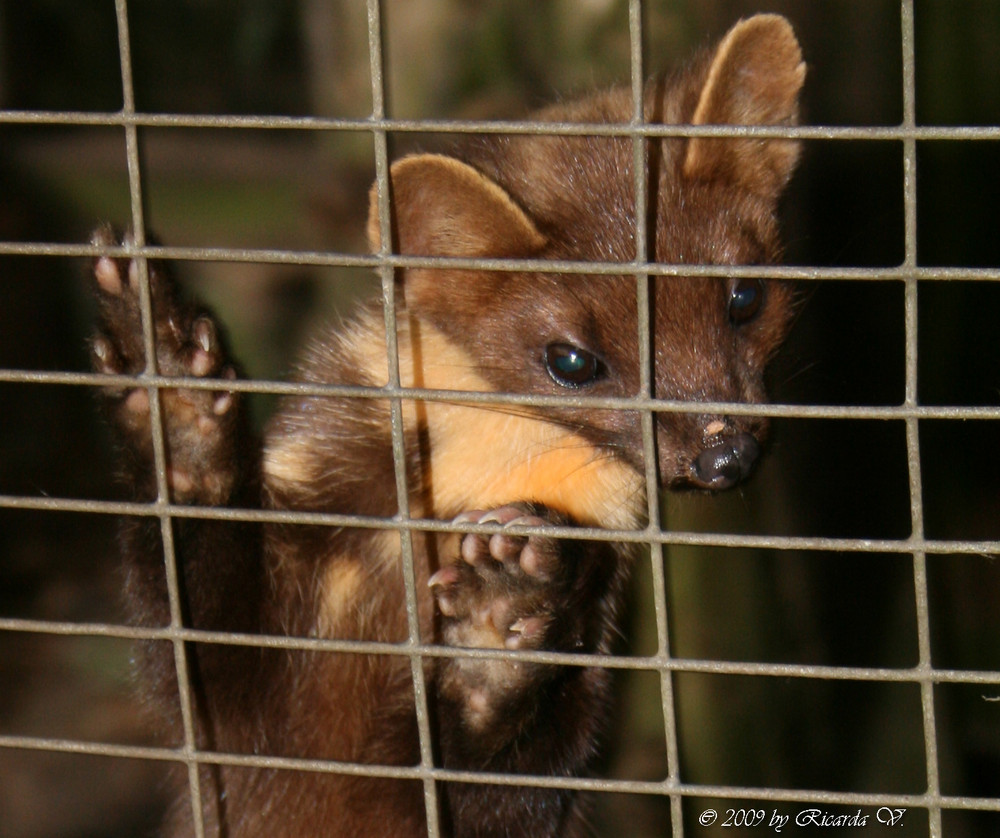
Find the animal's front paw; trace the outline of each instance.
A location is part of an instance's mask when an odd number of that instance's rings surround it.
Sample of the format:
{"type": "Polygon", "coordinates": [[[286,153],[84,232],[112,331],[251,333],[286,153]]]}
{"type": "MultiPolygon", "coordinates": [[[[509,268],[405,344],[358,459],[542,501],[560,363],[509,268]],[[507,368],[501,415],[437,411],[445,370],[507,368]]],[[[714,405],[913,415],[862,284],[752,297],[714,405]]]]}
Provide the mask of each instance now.
{"type": "MultiPolygon", "coordinates": [[[[535,530],[568,523],[560,516],[538,505],[514,504],[487,511],[470,511],[458,517],[456,523],[473,524],[497,523],[503,529],[490,535],[470,533],[462,538],[458,559],[440,569],[429,580],[440,614],[440,639],[448,645],[473,649],[583,651],[587,646],[587,626],[594,622],[593,601],[602,594],[592,591],[596,568],[606,563],[592,560],[588,543],[554,539],[543,532],[525,533],[527,527],[535,530]]],[[[438,681],[440,695],[461,714],[468,728],[483,736],[503,736],[509,721],[520,716],[516,706],[541,700],[547,685],[568,668],[531,662],[515,657],[506,659],[457,656],[443,662],[438,681]]]]}
{"type": "Polygon", "coordinates": [[[553,648],[560,627],[567,580],[559,542],[544,535],[523,533],[523,529],[545,527],[553,521],[537,514],[528,506],[511,505],[488,511],[470,511],[458,517],[455,523],[495,523],[503,526],[503,531],[490,535],[470,533],[462,538],[459,560],[441,569],[429,579],[441,614],[443,639],[450,645],[478,648],[553,648]]]}
{"type": "MultiPolygon", "coordinates": [[[[167,440],[168,478],[175,501],[212,503],[223,503],[231,485],[231,441],[236,395],[231,391],[188,387],[161,389],[160,400],[167,440]]],[[[175,287],[162,264],[150,260],[148,270],[156,353],[156,371],[163,376],[176,377],[236,379],[236,370],[228,362],[217,327],[210,316],[178,301],[175,287]]],[[[144,347],[138,262],[104,256],[96,258],[91,269],[100,313],[99,329],[91,343],[94,368],[102,373],[138,375],[148,371],[144,347]]],[[[104,389],[115,421],[125,441],[148,470],[152,452],[150,392],[144,386],[122,387],[113,385],[104,389]]],[[[114,246],[119,242],[109,227],[101,227],[92,238],[95,245],[114,246]]]]}

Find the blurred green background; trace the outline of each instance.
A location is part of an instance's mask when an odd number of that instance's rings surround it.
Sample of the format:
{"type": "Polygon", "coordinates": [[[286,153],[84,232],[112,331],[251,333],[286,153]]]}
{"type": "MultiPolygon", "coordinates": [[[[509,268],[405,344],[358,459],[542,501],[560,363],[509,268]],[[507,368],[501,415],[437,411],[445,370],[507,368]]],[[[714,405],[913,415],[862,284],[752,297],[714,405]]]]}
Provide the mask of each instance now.
{"type": "MultiPolygon", "coordinates": [[[[675,548],[667,556],[672,652],[685,658],[904,668],[918,661],[913,571],[910,555],[675,548]]],[[[362,0],[136,0],[129,8],[137,109],[155,113],[312,115],[363,118],[372,111],[365,8],[362,0]]],[[[919,794],[926,789],[919,687],[905,684],[681,674],[675,678],[684,782],[919,794]]],[[[283,248],[360,253],[374,158],[369,134],[324,131],[158,128],[141,129],[148,226],[170,245],[283,248]]],[[[383,7],[390,115],[408,118],[509,118],[560,97],[629,78],[628,20],[625,0],[385,0],[383,7]]],[[[675,529],[883,539],[911,534],[904,426],[900,422],[789,420],[775,423],[771,455],[749,487],[721,498],[669,498],[665,522],[675,529]]],[[[645,5],[646,69],[669,70],[750,12],[776,10],[793,20],[809,64],[802,120],[808,124],[892,126],[902,121],[901,14],[897,0],[650,0],[645,5]]],[[[799,322],[771,377],[775,400],[814,404],[898,405],[904,393],[903,292],[898,282],[804,282],[799,322]]],[[[130,219],[123,131],[117,128],[26,124],[0,120],[0,241],[81,243],[99,221],[130,219]]],[[[0,631],[0,733],[134,743],[155,742],[128,685],[127,642],[0,631]]],[[[823,266],[894,266],[904,258],[901,143],[809,141],[784,207],[789,263],[823,266]]],[[[115,16],[112,0],[0,0],[0,109],[116,112],[123,105],[115,16]]],[[[150,835],[164,804],[160,764],[0,748],[0,835],[10,838],[150,835]]],[[[103,516],[0,509],[0,616],[89,622],[121,620],[113,521],[103,516]]],[[[188,284],[220,311],[252,376],[280,379],[310,332],[376,286],[367,271],[207,263],[181,266],[188,284]]],[[[119,497],[93,395],[80,387],[0,382],[0,494],[106,499],[119,497]]],[[[919,0],[915,3],[918,122],[930,125],[1000,125],[1000,1],[919,0]]],[[[949,141],[918,144],[918,255],[921,265],[1000,267],[1000,149],[995,141],[949,141]]],[[[1000,286],[994,282],[925,282],[919,289],[919,396],[926,405],[1000,404],[1000,286]]],[[[85,370],[89,312],[79,260],[0,255],[0,369],[85,370]]],[[[1000,422],[925,421],[920,428],[925,534],[938,539],[1000,540],[1000,422]]],[[[993,555],[929,556],[932,663],[940,669],[1000,670],[1000,570],[993,555]]],[[[942,793],[1000,798],[1000,687],[941,685],[934,690],[942,793]]],[[[658,679],[639,674],[626,679],[607,774],[660,780],[666,773],[658,679]]],[[[597,798],[595,822],[600,835],[661,836],[671,834],[666,800],[614,795],[597,798]]],[[[945,835],[962,838],[1000,833],[998,813],[946,812],[945,835]]],[[[648,570],[639,574],[630,643],[641,653],[651,649],[648,570]]],[[[393,153],[443,146],[446,137],[408,134],[391,137],[393,153]]],[[[684,806],[690,834],[713,835],[695,822],[700,810],[752,802],[688,800],[684,806]]],[[[895,835],[926,836],[927,814],[913,809],[895,835]]]]}

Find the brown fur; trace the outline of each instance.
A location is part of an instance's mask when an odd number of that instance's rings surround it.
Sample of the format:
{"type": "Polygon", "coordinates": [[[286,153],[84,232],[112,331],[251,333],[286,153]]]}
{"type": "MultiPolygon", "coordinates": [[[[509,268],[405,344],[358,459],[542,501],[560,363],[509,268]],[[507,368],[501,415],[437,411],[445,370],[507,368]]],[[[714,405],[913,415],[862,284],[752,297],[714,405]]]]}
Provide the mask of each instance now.
{"type": "MultiPolygon", "coordinates": [[[[510,136],[476,138],[451,154],[408,157],[392,166],[392,216],[396,250],[409,255],[632,261],[636,255],[632,141],[620,137],[510,136]]],[[[403,404],[410,515],[444,519],[478,509],[543,525],[630,527],[641,523],[645,485],[637,411],[484,407],[462,402],[455,400],[403,404]]],[[[568,344],[594,353],[601,371],[583,384],[585,395],[631,397],[639,390],[636,283],[628,268],[613,276],[413,268],[401,275],[400,367],[404,387],[552,394],[566,392],[545,367],[551,345],[568,344]]],[[[188,620],[194,627],[404,643],[408,636],[398,533],[360,528],[237,524],[191,519],[175,520],[175,539],[188,620]]],[[[336,512],[390,518],[398,513],[387,399],[286,398],[259,447],[244,428],[238,396],[181,390],[163,394],[172,491],[187,502],[282,509],[336,512]]],[[[188,651],[196,694],[201,749],[410,766],[419,760],[410,665],[404,657],[192,645],[188,651]]],[[[620,545],[524,536],[508,528],[494,539],[413,533],[421,640],[466,645],[610,653],[616,634],[631,552],[620,545]]],[[[440,761],[447,767],[557,775],[586,773],[597,751],[609,701],[609,674],[603,670],[457,659],[426,665],[440,761]]],[[[650,257],[669,264],[769,264],[780,255],[774,208],[795,164],[797,147],[787,140],[670,138],[649,142],[650,257]]],[[[792,292],[780,282],[748,286],[759,308],[744,318],[732,309],[735,282],[680,276],[651,282],[655,395],[668,400],[756,402],[764,398],[761,373],[789,327],[792,292]]],[[[422,784],[319,772],[222,767],[202,770],[204,814],[211,833],[228,836],[419,836],[425,831],[422,784]]],[[[804,71],[795,37],[782,17],[759,16],[736,25],[717,47],[669,84],[650,83],[644,103],[648,122],[791,124],[804,71]]],[[[748,472],[765,429],[763,419],[696,412],[656,414],[658,464],[662,485],[730,485],[748,472]]],[[[442,823],[454,836],[583,835],[582,809],[570,791],[452,783],[442,785],[442,823]]],[[[168,374],[229,375],[225,350],[206,316],[177,302],[163,268],[151,266],[160,370],[168,374]]],[[[382,312],[373,303],[337,334],[321,336],[301,362],[300,381],[380,386],[387,378],[382,312]]],[[[102,259],[94,266],[105,331],[94,343],[97,368],[115,372],[143,368],[135,279],[127,267],[102,259]]],[[[159,527],[138,521],[124,531],[136,618],[166,617],[159,527]]],[[[142,495],[152,490],[147,403],[132,393],[110,393],[132,480],[142,495]]],[[[547,121],[626,122],[631,118],[629,91],[615,90],[539,113],[547,121]]],[[[172,657],[152,648],[144,656],[147,680],[178,734],[172,657]]],[[[191,821],[182,799],[167,835],[185,835],[191,821]]],[[[368,232],[376,252],[383,244],[373,200],[368,232]]]]}

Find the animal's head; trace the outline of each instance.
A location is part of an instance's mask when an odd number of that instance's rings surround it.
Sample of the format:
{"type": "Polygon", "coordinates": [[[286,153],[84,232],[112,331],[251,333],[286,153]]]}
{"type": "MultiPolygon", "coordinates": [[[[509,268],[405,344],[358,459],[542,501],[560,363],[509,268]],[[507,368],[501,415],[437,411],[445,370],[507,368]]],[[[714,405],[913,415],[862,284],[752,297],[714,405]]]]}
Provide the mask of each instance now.
{"type": "MultiPolygon", "coordinates": [[[[632,263],[637,257],[634,146],[629,136],[518,136],[481,138],[456,157],[420,155],[403,159],[392,167],[392,211],[397,253],[466,258],[495,257],[632,263]]],[[[604,274],[417,269],[403,271],[403,291],[409,315],[432,325],[475,359],[479,374],[497,389],[518,392],[630,397],[640,394],[637,285],[634,273],[624,267],[620,273],[604,274]]],[[[647,258],[666,264],[768,265],[780,258],[775,208],[798,159],[796,142],[753,137],[656,137],[647,142],[647,258]]],[[[721,277],[657,276],[649,284],[654,394],[659,399],[710,402],[761,402],[763,369],[785,336],[792,308],[791,291],[783,282],[721,277]]],[[[794,33],[784,17],[762,15],[737,23],[714,49],[673,80],[648,84],[643,115],[648,124],[794,125],[805,69],[794,33]]],[[[725,489],[748,475],[756,459],[767,421],[757,418],[695,411],[656,413],[659,472],[663,485],[725,489]]],[[[569,408],[547,414],[642,471],[640,422],[636,412],[569,408]]],[[[551,122],[626,123],[631,119],[631,94],[621,89],[544,111],[536,117],[551,122]]],[[[376,250],[380,241],[375,195],[368,233],[376,250]]]]}

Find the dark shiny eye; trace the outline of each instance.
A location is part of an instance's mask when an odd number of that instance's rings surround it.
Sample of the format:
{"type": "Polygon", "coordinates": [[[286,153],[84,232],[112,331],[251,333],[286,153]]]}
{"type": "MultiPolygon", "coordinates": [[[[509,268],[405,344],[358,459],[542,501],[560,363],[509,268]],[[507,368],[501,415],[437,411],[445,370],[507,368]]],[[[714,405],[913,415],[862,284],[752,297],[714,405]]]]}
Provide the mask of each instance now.
{"type": "Polygon", "coordinates": [[[600,362],[592,353],[570,344],[562,343],[553,343],[546,347],[544,355],[545,366],[551,378],[562,387],[577,388],[589,385],[598,377],[600,370],[600,362]]]}
{"type": "Polygon", "coordinates": [[[754,278],[743,278],[735,281],[732,287],[728,307],[730,321],[735,325],[740,325],[749,321],[757,314],[763,301],[764,287],[761,280],[754,278]]]}

